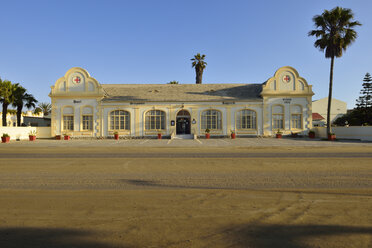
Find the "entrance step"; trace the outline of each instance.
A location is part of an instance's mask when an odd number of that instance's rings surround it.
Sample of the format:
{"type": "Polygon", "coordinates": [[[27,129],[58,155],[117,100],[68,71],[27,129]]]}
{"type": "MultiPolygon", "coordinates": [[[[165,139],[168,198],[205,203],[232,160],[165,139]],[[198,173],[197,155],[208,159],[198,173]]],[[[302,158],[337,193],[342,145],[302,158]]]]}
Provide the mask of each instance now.
{"type": "Polygon", "coordinates": [[[173,139],[194,139],[194,135],[190,134],[181,134],[183,135],[178,134],[176,135],[175,135],[173,139]]]}

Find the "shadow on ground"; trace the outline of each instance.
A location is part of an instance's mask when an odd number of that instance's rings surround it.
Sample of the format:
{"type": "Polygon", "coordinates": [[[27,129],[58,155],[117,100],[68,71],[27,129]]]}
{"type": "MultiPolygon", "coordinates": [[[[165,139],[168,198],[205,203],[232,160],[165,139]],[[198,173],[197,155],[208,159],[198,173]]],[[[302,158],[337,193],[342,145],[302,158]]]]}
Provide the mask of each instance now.
{"type": "Polygon", "coordinates": [[[329,191],[329,190],[316,191],[308,190],[305,186],[304,190],[300,190],[301,187],[295,188],[292,190],[288,190],[272,189],[272,185],[266,188],[264,187],[236,187],[232,186],[228,187],[222,186],[216,186],[192,185],[170,184],[166,184],[159,181],[150,180],[134,179],[119,179],[118,182],[132,185],[142,187],[170,188],[177,189],[209,189],[214,190],[212,189],[219,190],[243,190],[268,192],[287,193],[294,193],[328,195],[336,195],[355,196],[359,196],[368,197],[372,196],[372,194],[364,193],[350,193],[329,191]]]}
{"type": "Polygon", "coordinates": [[[134,179],[121,179],[117,180],[121,183],[124,183],[136,186],[147,187],[169,188],[191,189],[226,189],[223,187],[201,186],[182,185],[170,184],[165,184],[160,182],[148,180],[134,179]]]}
{"type": "Polygon", "coordinates": [[[12,228],[0,228],[0,247],[5,248],[25,248],[23,247],[32,248],[48,247],[53,248],[100,248],[128,248],[131,246],[116,246],[104,243],[104,242],[91,241],[87,240],[91,237],[94,237],[98,234],[91,232],[71,229],[49,228],[33,228],[16,227],[12,228]]]}
{"type": "Polygon", "coordinates": [[[304,240],[310,240],[318,239],[318,244],[314,247],[327,247],[330,245],[333,247],[356,247],[355,244],[351,244],[343,243],[344,239],[335,241],[334,239],[327,244],[327,236],[336,236],[343,237],[354,234],[361,234],[372,235],[372,227],[359,227],[331,225],[268,225],[246,224],[248,225],[236,226],[221,231],[227,233],[229,243],[234,243],[233,247],[241,248],[245,247],[260,248],[309,248],[314,246],[312,245],[305,244],[304,240]]]}

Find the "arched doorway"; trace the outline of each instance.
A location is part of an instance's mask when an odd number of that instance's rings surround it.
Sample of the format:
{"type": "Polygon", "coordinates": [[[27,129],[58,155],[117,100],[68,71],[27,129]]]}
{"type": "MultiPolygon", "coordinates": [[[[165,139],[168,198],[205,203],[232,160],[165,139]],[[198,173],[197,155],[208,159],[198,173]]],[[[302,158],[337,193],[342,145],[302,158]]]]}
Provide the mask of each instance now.
{"type": "Polygon", "coordinates": [[[191,119],[190,114],[187,110],[181,110],[177,113],[176,122],[176,134],[190,134],[191,127],[190,122],[191,122],[190,119],[191,119]]]}

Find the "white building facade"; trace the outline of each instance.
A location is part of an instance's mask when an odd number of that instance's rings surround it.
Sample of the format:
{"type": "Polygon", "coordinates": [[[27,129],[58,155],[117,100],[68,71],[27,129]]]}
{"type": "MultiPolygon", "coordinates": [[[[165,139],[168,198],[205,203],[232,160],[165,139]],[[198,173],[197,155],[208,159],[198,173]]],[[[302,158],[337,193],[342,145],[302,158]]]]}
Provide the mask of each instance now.
{"type": "MultiPolygon", "coordinates": [[[[333,122],[338,118],[346,114],[347,112],[347,103],[343,101],[336,99],[332,98],[331,103],[331,111],[330,115],[331,123],[333,122]]],[[[314,113],[318,113],[325,119],[322,121],[323,125],[319,124],[319,126],[325,126],[327,122],[327,115],[328,101],[328,97],[327,97],[317,100],[312,103],[312,108],[314,113]]]]}
{"type": "Polygon", "coordinates": [[[307,132],[312,126],[312,88],[298,73],[293,67],[285,66],[276,71],[273,77],[261,84],[182,84],[178,85],[166,84],[149,84],[145,85],[137,84],[101,84],[84,69],[76,67],[71,69],[52,86],[50,95],[52,102],[51,136],[61,135],[66,133],[74,137],[111,137],[115,131],[121,136],[130,137],[146,137],[155,136],[160,133],[165,136],[180,135],[194,135],[201,136],[205,134],[206,129],[210,130],[211,136],[226,136],[233,132],[238,136],[256,135],[267,136],[273,135],[279,130],[285,134],[307,132]]]}

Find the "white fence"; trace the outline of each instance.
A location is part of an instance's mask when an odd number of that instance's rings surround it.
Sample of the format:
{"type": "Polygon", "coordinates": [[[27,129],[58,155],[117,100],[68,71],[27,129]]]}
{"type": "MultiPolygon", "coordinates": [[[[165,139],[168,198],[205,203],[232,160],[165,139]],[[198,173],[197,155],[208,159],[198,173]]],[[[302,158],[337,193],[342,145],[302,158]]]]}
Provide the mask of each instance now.
{"type": "MultiPolygon", "coordinates": [[[[367,141],[372,141],[372,126],[352,126],[348,127],[332,127],[332,131],[336,134],[336,138],[345,139],[357,139],[367,141]]],[[[311,130],[314,130],[316,134],[316,137],[325,138],[327,137],[326,127],[315,127],[311,130]]]]}
{"type": "Polygon", "coordinates": [[[20,140],[29,139],[29,135],[31,131],[36,131],[36,137],[39,138],[51,138],[51,127],[0,127],[0,135],[1,137],[3,133],[7,133],[10,137],[11,140],[15,140],[19,139],[20,140]]]}

